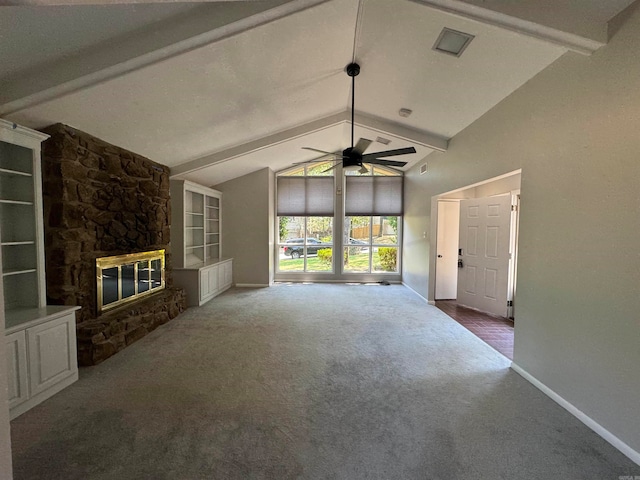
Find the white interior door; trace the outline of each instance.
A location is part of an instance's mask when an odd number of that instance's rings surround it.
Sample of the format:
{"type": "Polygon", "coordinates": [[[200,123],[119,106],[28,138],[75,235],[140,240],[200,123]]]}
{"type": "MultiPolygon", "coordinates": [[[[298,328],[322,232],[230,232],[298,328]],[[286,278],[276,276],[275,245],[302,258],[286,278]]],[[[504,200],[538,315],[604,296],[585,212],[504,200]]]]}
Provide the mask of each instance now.
{"type": "Polygon", "coordinates": [[[457,303],[486,312],[506,317],[508,312],[507,302],[508,298],[510,226],[511,220],[511,195],[463,200],[460,202],[459,257],[463,265],[458,271],[457,303]]]}
{"type": "Polygon", "coordinates": [[[459,219],[460,205],[458,201],[438,201],[437,222],[437,243],[436,248],[437,252],[436,267],[435,300],[456,299],[457,295],[458,271],[457,267],[459,234],[459,219]]]}

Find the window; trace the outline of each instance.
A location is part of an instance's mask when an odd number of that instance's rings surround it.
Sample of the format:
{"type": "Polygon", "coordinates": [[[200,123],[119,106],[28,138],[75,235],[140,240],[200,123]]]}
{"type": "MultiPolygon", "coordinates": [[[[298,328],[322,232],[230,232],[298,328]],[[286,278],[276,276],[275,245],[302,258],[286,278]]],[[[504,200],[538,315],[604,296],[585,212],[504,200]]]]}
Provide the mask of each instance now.
{"type": "Polygon", "coordinates": [[[373,165],[365,175],[357,172],[349,172],[346,177],[345,186],[345,209],[344,228],[345,234],[343,251],[343,271],[351,273],[399,273],[399,242],[398,227],[403,207],[403,177],[393,170],[373,165]]]}
{"type": "Polygon", "coordinates": [[[403,177],[401,172],[387,167],[368,165],[366,173],[346,171],[331,161],[318,164],[307,164],[298,166],[277,174],[277,235],[278,255],[276,279],[285,280],[303,279],[312,281],[318,279],[375,281],[382,274],[396,275],[399,279],[400,269],[400,227],[402,223],[403,203],[403,177]],[[343,189],[336,189],[335,177],[339,178],[343,189]]]}
{"type": "Polygon", "coordinates": [[[278,244],[278,272],[333,272],[332,254],[333,250],[333,224],[335,204],[335,195],[333,170],[327,170],[334,166],[332,162],[297,167],[277,177],[278,244]]]}
{"type": "Polygon", "coordinates": [[[344,242],[344,271],[355,273],[398,273],[398,253],[399,247],[397,229],[399,216],[354,216],[345,218],[346,230],[349,236],[344,242]]]}

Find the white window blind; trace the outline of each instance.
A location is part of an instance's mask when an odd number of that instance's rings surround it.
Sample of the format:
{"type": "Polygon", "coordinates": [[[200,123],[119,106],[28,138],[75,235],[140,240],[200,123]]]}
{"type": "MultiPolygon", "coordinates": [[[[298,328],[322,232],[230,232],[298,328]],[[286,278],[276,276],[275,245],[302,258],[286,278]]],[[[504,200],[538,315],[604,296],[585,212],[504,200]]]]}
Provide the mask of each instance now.
{"type": "Polygon", "coordinates": [[[399,176],[372,176],[366,177],[346,176],[345,216],[381,215],[386,216],[403,215],[403,177],[399,176]]]}
{"type": "Polygon", "coordinates": [[[334,216],[334,177],[293,177],[281,176],[277,178],[277,216],[334,216]]]}

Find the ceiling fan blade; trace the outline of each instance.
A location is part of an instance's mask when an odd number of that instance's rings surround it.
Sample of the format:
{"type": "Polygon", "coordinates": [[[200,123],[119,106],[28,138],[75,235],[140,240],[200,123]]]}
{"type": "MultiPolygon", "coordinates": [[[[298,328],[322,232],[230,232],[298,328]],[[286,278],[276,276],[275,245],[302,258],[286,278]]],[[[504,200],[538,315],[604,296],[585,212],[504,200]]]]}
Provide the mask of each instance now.
{"type": "Polygon", "coordinates": [[[353,151],[357,152],[358,154],[362,155],[372,142],[373,141],[364,138],[360,138],[357,143],[353,149],[353,151]]]}
{"type": "Polygon", "coordinates": [[[341,153],[335,152],[329,152],[313,148],[309,147],[302,147],[302,149],[308,150],[316,152],[325,154],[326,155],[331,155],[341,158],[343,157],[341,153]]]}
{"type": "Polygon", "coordinates": [[[406,147],[408,148],[403,148],[392,150],[374,153],[366,154],[362,156],[362,161],[367,161],[368,163],[371,159],[375,159],[383,157],[395,156],[416,153],[415,147],[406,147]]]}
{"type": "Polygon", "coordinates": [[[325,173],[330,171],[336,168],[340,164],[338,163],[337,163],[331,167],[327,169],[322,171],[321,173],[325,173]]]}
{"type": "MultiPolygon", "coordinates": [[[[381,159],[368,159],[370,160],[366,160],[366,163],[370,164],[387,166],[392,167],[403,167],[408,163],[406,162],[389,160],[381,159]]],[[[362,161],[365,162],[365,160],[362,161]]]]}
{"type": "Polygon", "coordinates": [[[336,159],[334,154],[329,154],[327,155],[323,155],[310,160],[298,162],[293,162],[293,165],[300,165],[312,163],[318,163],[335,162],[342,161],[341,157],[336,159]],[[330,157],[332,156],[335,158],[327,158],[330,157]]]}

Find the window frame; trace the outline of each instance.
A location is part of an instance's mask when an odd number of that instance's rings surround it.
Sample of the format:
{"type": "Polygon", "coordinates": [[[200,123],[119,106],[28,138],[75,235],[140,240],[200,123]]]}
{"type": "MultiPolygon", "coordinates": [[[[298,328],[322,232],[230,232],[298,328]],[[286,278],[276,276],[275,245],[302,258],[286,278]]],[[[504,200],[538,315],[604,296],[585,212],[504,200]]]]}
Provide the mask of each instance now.
{"type": "MultiPolygon", "coordinates": [[[[331,269],[327,271],[308,271],[307,260],[307,255],[304,255],[304,264],[302,270],[290,271],[280,269],[280,256],[283,244],[280,240],[280,218],[277,211],[278,194],[277,187],[277,177],[293,171],[300,171],[302,165],[297,165],[275,172],[274,185],[275,189],[274,240],[274,253],[273,280],[277,282],[321,282],[376,283],[383,280],[393,283],[402,283],[402,261],[403,215],[369,215],[372,217],[397,216],[398,220],[397,229],[397,243],[393,245],[372,243],[370,231],[370,243],[373,247],[388,246],[397,248],[397,272],[377,271],[373,270],[373,253],[370,247],[369,268],[368,272],[357,272],[345,270],[344,261],[344,248],[349,246],[345,241],[345,192],[347,175],[353,175],[353,172],[345,172],[339,163],[330,175],[334,178],[334,209],[332,231],[332,243],[326,247],[332,249],[331,269]],[[340,253],[338,262],[336,252],[340,253]]],[[[393,168],[368,165],[368,176],[381,175],[404,177],[404,172],[393,168]]],[[[308,228],[305,220],[305,236],[308,235],[308,228]]],[[[302,175],[306,175],[307,169],[305,165],[302,175]]],[[[318,164],[313,164],[316,169],[318,164]]]]}
{"type": "MultiPolygon", "coordinates": [[[[402,237],[401,233],[402,229],[402,215],[360,215],[351,217],[369,218],[368,228],[369,232],[367,245],[362,245],[363,248],[368,248],[368,271],[358,271],[346,270],[345,259],[345,249],[355,246],[347,241],[347,238],[354,238],[350,236],[343,239],[343,253],[341,261],[342,265],[342,271],[346,274],[396,275],[401,274],[401,249],[402,237]],[[384,222],[383,218],[394,216],[398,219],[396,231],[396,243],[392,244],[384,243],[376,243],[373,241],[374,237],[373,218],[378,217],[384,222]],[[396,271],[378,271],[374,270],[374,264],[373,260],[374,252],[374,248],[380,247],[392,247],[397,249],[396,271]]],[[[345,234],[352,233],[345,231],[345,234]]],[[[354,244],[359,246],[362,244],[354,244]]],[[[345,220],[348,217],[344,216],[345,220]]]]}

